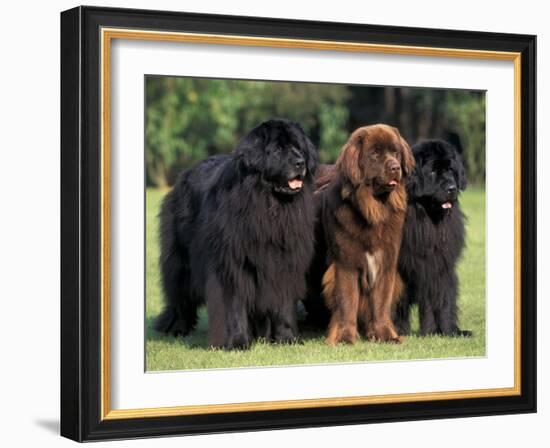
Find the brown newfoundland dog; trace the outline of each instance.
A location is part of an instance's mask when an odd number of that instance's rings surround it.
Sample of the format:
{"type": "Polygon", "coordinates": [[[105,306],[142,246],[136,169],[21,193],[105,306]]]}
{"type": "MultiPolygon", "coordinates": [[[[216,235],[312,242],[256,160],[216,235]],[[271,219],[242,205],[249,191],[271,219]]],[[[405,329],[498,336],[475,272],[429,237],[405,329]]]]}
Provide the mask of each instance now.
{"type": "Polygon", "coordinates": [[[410,148],[396,128],[383,124],[361,127],[354,131],[343,148],[334,169],[321,169],[320,176],[325,184],[320,192],[321,208],[321,220],[326,246],[326,271],[322,279],[324,297],[331,314],[326,342],[331,345],[341,342],[354,343],[358,336],[358,325],[365,337],[371,340],[401,342],[392,321],[392,307],[400,292],[401,283],[397,274],[397,262],[407,204],[404,179],[414,167],[414,158],[410,148]]]}

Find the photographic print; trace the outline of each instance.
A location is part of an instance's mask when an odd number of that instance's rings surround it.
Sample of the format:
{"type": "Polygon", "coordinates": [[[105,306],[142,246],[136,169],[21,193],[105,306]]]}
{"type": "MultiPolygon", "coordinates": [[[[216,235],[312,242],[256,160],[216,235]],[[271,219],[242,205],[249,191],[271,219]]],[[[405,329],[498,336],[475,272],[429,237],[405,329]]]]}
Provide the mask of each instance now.
{"type": "Polygon", "coordinates": [[[61,434],[78,441],[518,413],[536,411],[536,350],[535,87],[535,36],[181,13],[78,7],[61,14],[61,236],[61,355],[61,434]]]}
{"type": "Polygon", "coordinates": [[[485,342],[485,92],[472,90],[155,76],[145,76],[146,260],[146,370],[153,371],[404,360],[485,356],[485,342]],[[373,203],[363,210],[364,199],[373,203]]]}

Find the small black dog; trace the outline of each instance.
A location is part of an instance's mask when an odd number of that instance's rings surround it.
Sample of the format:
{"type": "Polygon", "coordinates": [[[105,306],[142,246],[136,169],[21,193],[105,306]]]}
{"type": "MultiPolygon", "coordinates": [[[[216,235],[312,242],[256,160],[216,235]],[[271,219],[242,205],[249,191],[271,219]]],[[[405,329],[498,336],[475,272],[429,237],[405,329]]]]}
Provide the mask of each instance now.
{"type": "Polygon", "coordinates": [[[458,204],[458,193],[466,188],[465,172],[461,156],[455,147],[443,140],[427,140],[412,147],[417,165],[407,184],[408,198],[407,212],[398,264],[399,273],[405,286],[394,313],[394,322],[399,334],[408,334],[410,330],[410,306],[414,303],[419,303],[420,331],[421,335],[438,334],[450,336],[470,336],[472,332],[461,330],[458,325],[457,316],[458,279],[456,272],[456,265],[464,246],[464,217],[458,204]]]}
{"type": "Polygon", "coordinates": [[[160,260],[166,307],[156,322],[155,329],[166,333],[186,336],[197,323],[197,307],[206,301],[209,323],[209,345],[228,349],[249,347],[255,336],[278,342],[291,342],[297,338],[297,303],[306,293],[306,272],[314,252],[314,231],[313,180],[317,163],[316,149],[298,124],[287,120],[276,119],[265,122],[255,128],[240,141],[232,154],[210,157],[181,174],[174,188],[164,199],[161,212],[161,253],[160,260]]]}

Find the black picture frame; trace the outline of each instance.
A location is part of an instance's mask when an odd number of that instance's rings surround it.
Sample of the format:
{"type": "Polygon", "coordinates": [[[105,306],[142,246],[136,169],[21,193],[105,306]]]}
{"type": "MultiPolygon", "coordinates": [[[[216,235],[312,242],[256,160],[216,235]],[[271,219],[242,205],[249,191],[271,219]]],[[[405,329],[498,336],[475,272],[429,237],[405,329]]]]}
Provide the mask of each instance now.
{"type": "Polygon", "coordinates": [[[77,7],[61,14],[61,435],[79,441],[207,433],[306,427],[536,412],[536,135],[536,36],[526,35],[291,20],[91,7],[77,7]],[[294,409],[115,419],[102,419],[101,336],[101,204],[100,100],[101,96],[100,31],[102,27],[310,40],[366,43],[510,52],[521,53],[521,305],[520,309],[521,339],[520,356],[521,394],[511,396],[294,409]]]}

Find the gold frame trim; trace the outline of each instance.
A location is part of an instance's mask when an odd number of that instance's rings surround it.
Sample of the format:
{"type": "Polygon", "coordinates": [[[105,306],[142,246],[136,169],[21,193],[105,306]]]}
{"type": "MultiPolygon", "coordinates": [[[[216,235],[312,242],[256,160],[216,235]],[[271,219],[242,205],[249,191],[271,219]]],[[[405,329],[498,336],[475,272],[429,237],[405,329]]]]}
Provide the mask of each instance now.
{"type": "Polygon", "coordinates": [[[109,420],[207,414],[252,411],[294,409],[421,401],[511,396],[521,395],[521,322],[519,317],[521,308],[521,141],[521,53],[447,48],[293,39],[270,38],[224,35],[148,31],[129,29],[101,28],[101,35],[101,243],[101,342],[101,420],[109,420]],[[418,56],[447,57],[514,61],[514,173],[515,180],[514,205],[514,277],[515,281],[514,296],[514,387],[506,388],[366,396],[254,402],[208,405],[200,405],[114,410],[110,408],[110,259],[110,67],[110,51],[112,39],[122,39],[179,42],[207,44],[306,49],[329,51],[362,52],[418,56]]]}

